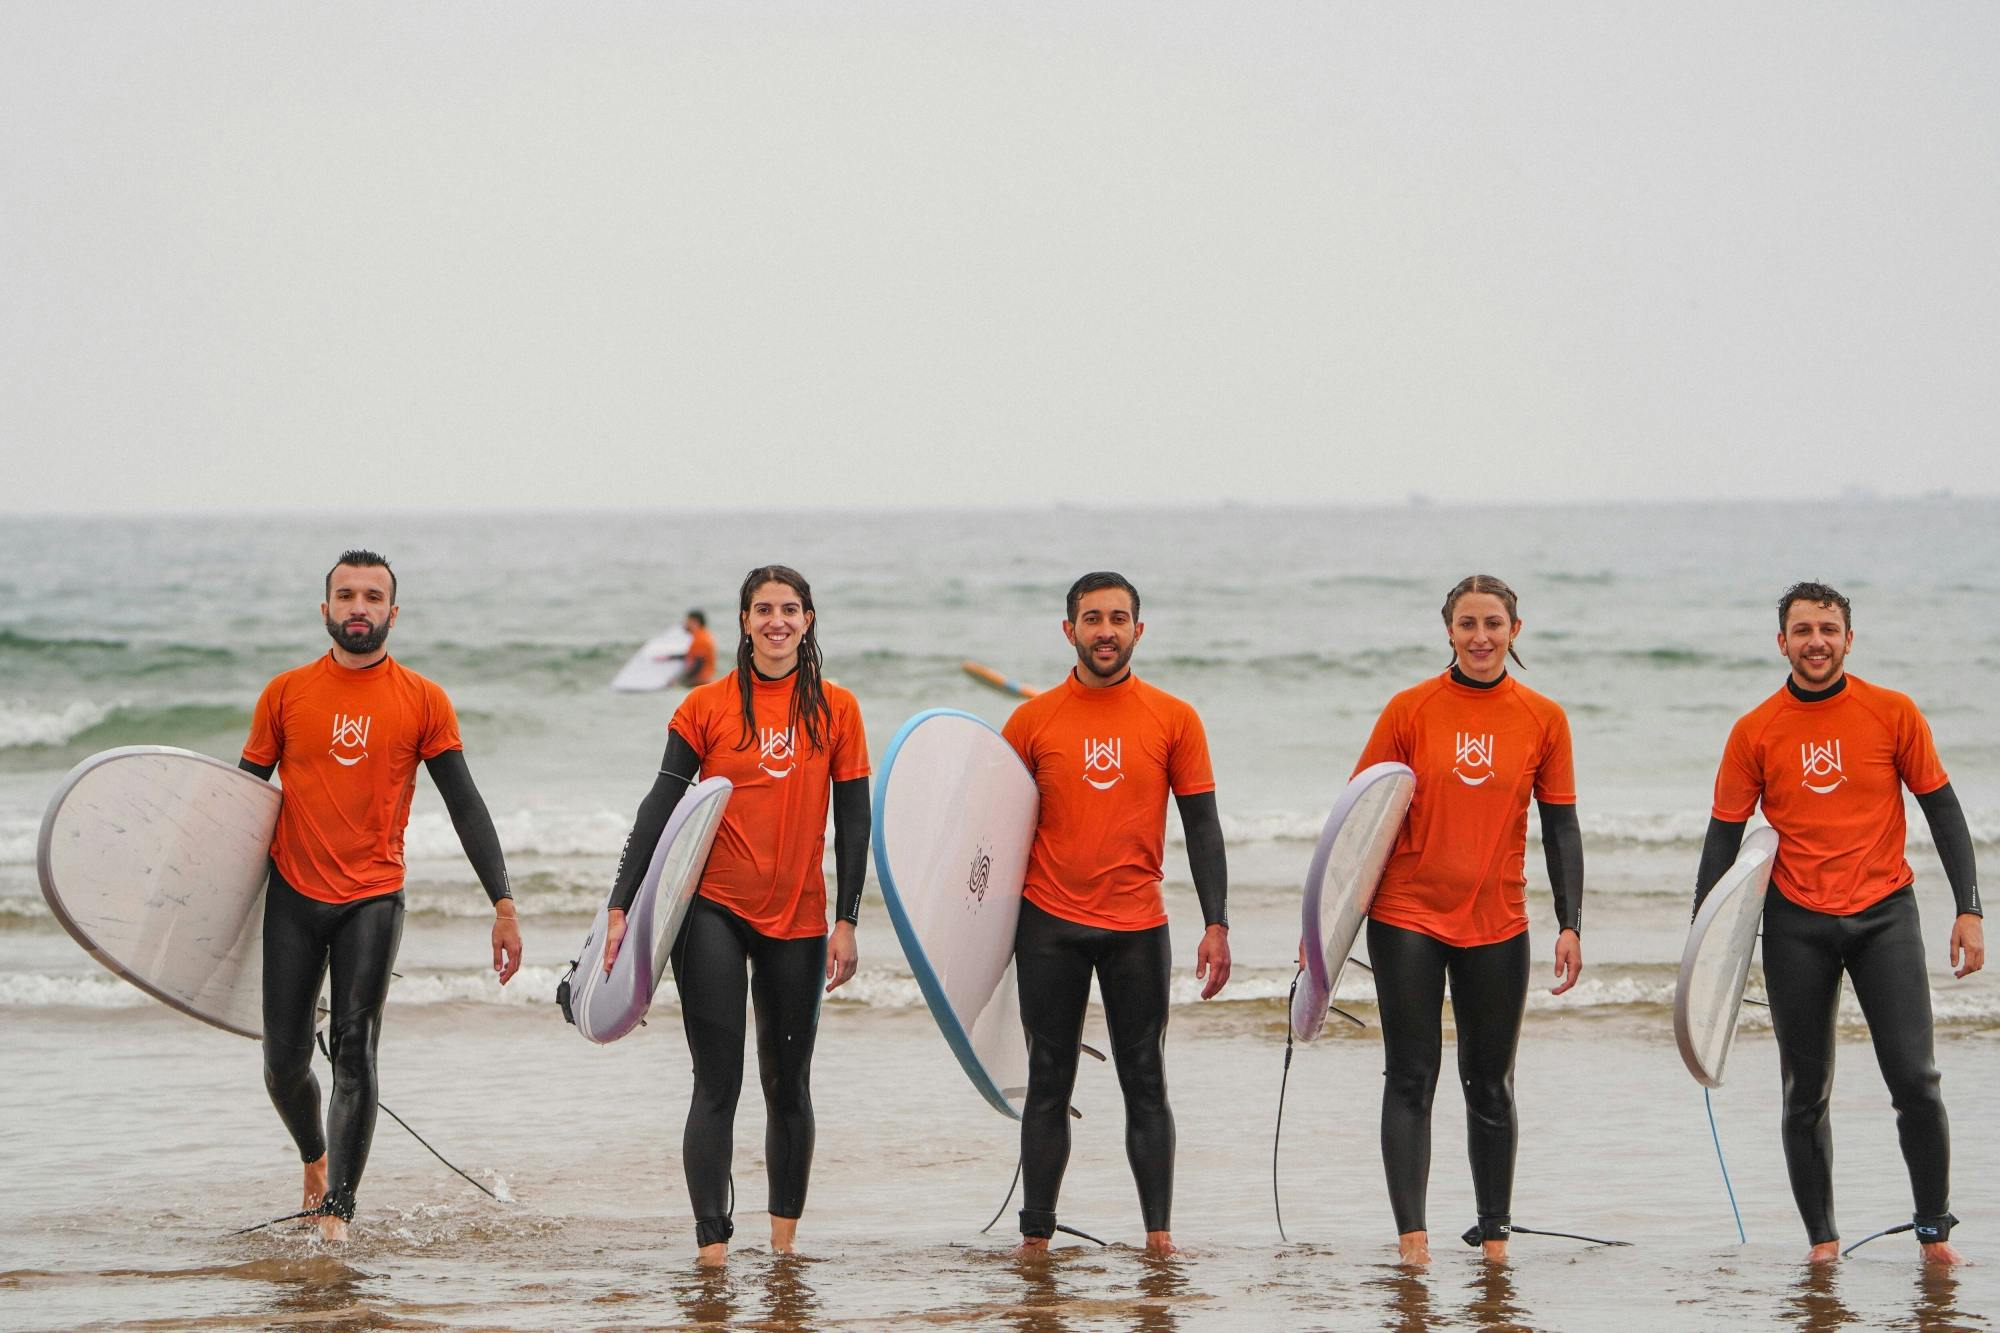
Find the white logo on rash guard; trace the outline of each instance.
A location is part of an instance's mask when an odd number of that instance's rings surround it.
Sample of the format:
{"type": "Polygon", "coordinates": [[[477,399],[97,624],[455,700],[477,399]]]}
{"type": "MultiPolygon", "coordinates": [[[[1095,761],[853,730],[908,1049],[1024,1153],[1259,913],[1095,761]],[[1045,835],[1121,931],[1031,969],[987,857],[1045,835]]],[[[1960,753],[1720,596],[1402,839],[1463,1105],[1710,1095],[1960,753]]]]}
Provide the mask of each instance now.
{"type": "Polygon", "coordinates": [[[1456,737],[1454,774],[1468,786],[1480,786],[1492,777],[1493,737],[1491,733],[1473,734],[1457,732],[1456,737]],[[1479,774],[1473,777],[1467,770],[1479,774]]]}
{"type": "Polygon", "coordinates": [[[333,717],[331,756],[343,766],[351,767],[367,757],[366,749],[373,716],[349,716],[336,713],[333,717]],[[350,757],[341,753],[342,749],[361,752],[350,757]]]}
{"type": "Polygon", "coordinates": [[[794,748],[792,731],[788,729],[761,728],[760,733],[760,754],[762,759],[784,765],[775,769],[762,762],[758,765],[766,774],[775,778],[786,778],[793,769],[794,748]]]}
{"type": "Polygon", "coordinates": [[[1804,774],[1802,785],[1817,794],[1829,794],[1846,781],[1842,766],[1840,740],[1834,739],[1821,744],[1801,743],[1801,761],[1804,774]],[[1826,785],[1816,785],[1814,778],[1821,779],[1826,785]]]}
{"type": "Polygon", "coordinates": [[[1084,742],[1084,780],[1098,790],[1108,790],[1122,780],[1122,737],[1103,740],[1086,738],[1084,742]],[[1100,781],[1090,775],[1094,772],[1112,773],[1109,780],[1100,781]]]}

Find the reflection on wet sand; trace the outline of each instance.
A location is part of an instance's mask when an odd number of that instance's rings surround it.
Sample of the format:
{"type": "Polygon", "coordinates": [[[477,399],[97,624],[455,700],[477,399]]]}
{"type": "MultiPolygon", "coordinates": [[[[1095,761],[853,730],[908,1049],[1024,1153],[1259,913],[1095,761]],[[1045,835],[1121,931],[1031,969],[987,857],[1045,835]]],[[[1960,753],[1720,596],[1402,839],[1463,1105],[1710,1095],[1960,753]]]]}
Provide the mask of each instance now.
{"type": "Polygon", "coordinates": [[[1837,1292],[1839,1266],[1835,1263],[1807,1264],[1787,1297],[1780,1317],[1811,1333],[1825,1333],[1861,1322],[1860,1318],[1843,1303],[1837,1292]]]}
{"type": "Polygon", "coordinates": [[[1919,1264],[1916,1285],[1916,1300],[1913,1311],[1916,1326],[1920,1333],[1955,1333],[1989,1327],[1986,1318],[1962,1315],[1956,1306],[1960,1282],[1955,1268],[1931,1264],[1919,1264]]]}

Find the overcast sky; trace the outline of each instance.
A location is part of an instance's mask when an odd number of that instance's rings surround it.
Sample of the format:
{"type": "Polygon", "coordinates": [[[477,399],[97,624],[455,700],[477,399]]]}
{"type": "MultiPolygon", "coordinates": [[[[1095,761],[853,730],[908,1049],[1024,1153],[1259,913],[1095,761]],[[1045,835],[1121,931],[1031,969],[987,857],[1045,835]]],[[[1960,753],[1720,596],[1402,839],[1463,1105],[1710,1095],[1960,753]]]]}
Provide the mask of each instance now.
{"type": "Polygon", "coordinates": [[[5,512],[945,505],[1675,498],[2000,490],[2000,4],[1135,4],[183,4],[0,0],[0,502],[5,512]]]}

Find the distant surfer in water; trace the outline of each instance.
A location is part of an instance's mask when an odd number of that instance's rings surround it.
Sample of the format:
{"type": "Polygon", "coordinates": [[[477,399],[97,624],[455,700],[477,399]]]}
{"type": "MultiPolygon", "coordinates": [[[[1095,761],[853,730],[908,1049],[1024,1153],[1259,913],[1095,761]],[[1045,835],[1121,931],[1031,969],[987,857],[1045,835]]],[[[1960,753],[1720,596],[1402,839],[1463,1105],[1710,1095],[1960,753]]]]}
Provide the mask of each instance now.
{"type": "Polygon", "coordinates": [[[1716,779],[1714,803],[1697,876],[1696,907],[1737,858],[1748,818],[1760,807],[1780,840],[1763,916],[1763,962],[1783,1085],[1782,1139],[1792,1190],[1811,1243],[1810,1262],[1829,1262],[1840,1256],[1832,1193],[1830,1108],[1842,972],[1851,978],[1891,1097],[1915,1206],[1912,1228],[1925,1261],[1953,1265],[1961,1258],[1949,1244],[1949,1131],[1934,1057],[1931,1000],[1912,871],[1905,857],[1904,786],[1914,793],[1925,815],[1958,908],[1948,946],[1957,977],[1983,966],[1983,931],[1972,838],[1926,722],[1910,698],[1844,673],[1844,660],[1853,643],[1850,600],[1823,583],[1803,582],[1788,589],[1779,602],[1778,646],[1792,668],[1782,688],[1734,724],[1716,779]]]}
{"type": "Polygon", "coordinates": [[[442,688],[391,660],[384,646],[398,612],[396,578],[386,559],[369,550],[344,552],[326,578],[321,616],[334,644],[328,656],[273,678],[259,697],[239,767],[265,780],[278,773],[284,793],[273,842],[263,935],[263,1044],[266,1087],[305,1164],[303,1208],[319,1210],[317,1224],[327,1240],[344,1240],[371,1143],[377,1112],[376,1051],[383,1009],[404,918],[404,836],[420,761],[442,794],[463,848],[494,907],[491,961],[503,985],[519,970],[522,945],[499,839],[466,765],[453,706],[442,688]],[[332,977],[327,1035],[333,1067],[332,1092],[322,1133],[319,1085],[312,1071],[316,1002],[330,966],[332,977]]]}
{"type": "Polygon", "coordinates": [[[1527,810],[1531,793],[1537,802],[1557,924],[1553,995],[1570,990],[1581,973],[1580,923],[1583,866],[1569,728],[1561,707],[1510,677],[1506,664],[1522,628],[1515,592],[1495,576],[1474,574],[1450,589],[1442,609],[1453,658],[1446,672],[1393,696],[1378,720],[1354,771],[1392,760],[1409,765],[1417,775],[1413,801],[1370,908],[1367,936],[1384,1040],[1385,1081],[1381,1118],[1382,1150],[1402,1263],[1429,1263],[1426,1199],[1431,1150],[1431,1109],[1442,1056],[1442,1007],[1448,980],[1456,1028],[1458,1076],[1466,1100],[1469,1150],[1483,1254],[1495,1262],[1507,1258],[1517,1137],[1513,1073],[1530,974],[1525,868],[1527,810]]]}
{"type": "Polygon", "coordinates": [[[693,1098],[684,1131],[682,1159],[695,1220],[699,1264],[721,1266],[732,1235],[731,1144],[743,1070],[746,996],[755,1006],[758,1060],[767,1109],[765,1148],[772,1250],[791,1254],[806,1195],[816,1137],[809,1078],[821,996],[852,979],[857,965],[855,930],[866,871],[870,832],[869,763],[861,716],[852,693],[823,679],[812,591],[798,571],[774,564],[751,571],[741,586],[735,671],[686,695],[672,718],[659,774],[640,806],[615,879],[603,956],[607,975],[621,947],[629,907],[671,813],[697,776],[726,776],[734,787],[694,899],[671,955],[694,1072],[693,1098]],[[830,933],[822,864],[829,803],[833,809],[837,898],[830,933]]]}
{"type": "Polygon", "coordinates": [[[1064,682],[1016,708],[1002,732],[1036,779],[1040,801],[1015,940],[1020,1009],[1029,1044],[1029,1082],[1022,1117],[1023,1208],[1020,1212],[1021,1254],[1044,1253],[1057,1226],[1056,1204],[1071,1145],[1069,1111],[1091,978],[1097,976],[1125,1107],[1127,1154],[1139,1191],[1147,1251],[1157,1257],[1174,1253],[1170,1228],[1176,1134],[1163,1069],[1172,970],[1167,918],[1161,887],[1166,803],[1171,790],[1181,814],[1192,877],[1206,925],[1194,969],[1208,999],[1225,986],[1231,969],[1226,912],[1226,860],[1205,733],[1192,707],[1135,677],[1129,663],[1143,630],[1138,592],[1118,573],[1097,572],[1080,577],[1068,592],[1063,629],[1079,660],[1064,682]]]}
{"type": "Polygon", "coordinates": [[[708,628],[705,611],[693,608],[684,618],[683,627],[691,637],[691,644],[685,655],[683,670],[675,683],[686,686],[694,686],[709,683],[715,676],[717,657],[716,642],[708,628]]]}

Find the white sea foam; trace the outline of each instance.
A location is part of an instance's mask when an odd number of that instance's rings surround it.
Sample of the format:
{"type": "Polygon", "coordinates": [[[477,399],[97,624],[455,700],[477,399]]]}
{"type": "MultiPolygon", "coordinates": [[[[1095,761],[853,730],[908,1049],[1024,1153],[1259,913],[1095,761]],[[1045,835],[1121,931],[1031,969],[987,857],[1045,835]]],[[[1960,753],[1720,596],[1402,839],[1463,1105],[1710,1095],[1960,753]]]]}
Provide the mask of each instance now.
{"type": "Polygon", "coordinates": [[[80,700],[57,707],[39,706],[17,699],[0,703],[0,749],[60,745],[101,722],[111,713],[116,705],[80,700]]]}

